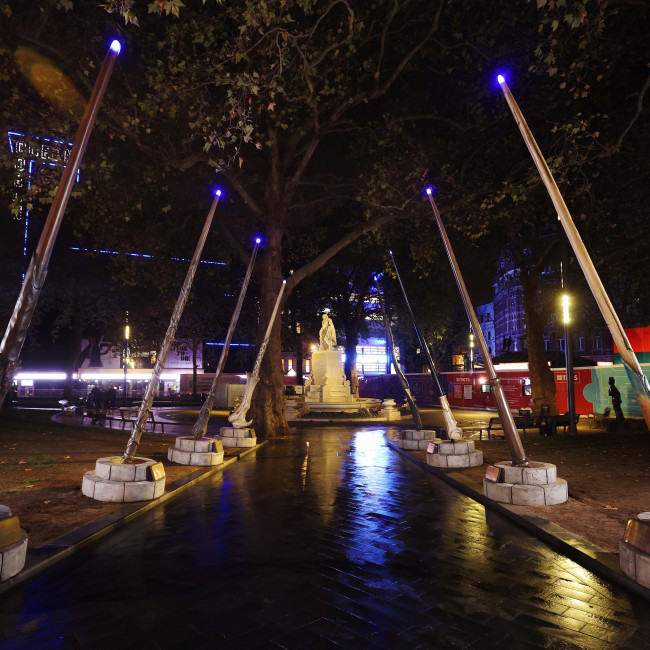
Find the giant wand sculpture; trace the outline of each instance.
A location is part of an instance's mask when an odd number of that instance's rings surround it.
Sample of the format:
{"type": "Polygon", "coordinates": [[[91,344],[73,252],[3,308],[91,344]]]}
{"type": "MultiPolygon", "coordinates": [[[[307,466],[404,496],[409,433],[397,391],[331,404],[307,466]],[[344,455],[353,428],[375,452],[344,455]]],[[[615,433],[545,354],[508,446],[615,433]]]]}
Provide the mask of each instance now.
{"type": "Polygon", "coordinates": [[[241,310],[248,286],[261,240],[257,238],[255,244],[249,263],[245,277],[241,288],[236,306],[231,319],[224,343],[215,375],[209,392],[192,431],[195,440],[200,440],[206,433],[211,410],[215,399],[216,393],[223,371],[224,366],[228,355],[230,345],[241,310]]]}
{"type": "Polygon", "coordinates": [[[417,431],[421,431],[423,427],[419,412],[411,393],[408,381],[400,367],[396,357],[395,346],[391,328],[381,290],[377,277],[374,278],[378,294],[379,301],[384,322],[387,340],[389,347],[390,355],[397,375],[401,385],[405,393],[417,431]]]}
{"type": "Polygon", "coordinates": [[[528,149],[557,212],[558,216],[597,303],[618,348],[629,379],[647,424],[650,429],[650,384],[642,369],[620,321],[601,281],[598,274],[545,160],[523,116],[502,75],[498,75],[498,81],[528,149]]]}
{"type": "Polygon", "coordinates": [[[266,348],[269,342],[272,330],[286,285],[286,280],[283,280],[274,307],[263,341],[262,341],[252,373],[247,373],[247,381],[242,399],[240,404],[237,408],[228,418],[233,427],[237,429],[241,429],[249,427],[252,421],[246,421],[246,415],[249,409],[253,393],[259,381],[259,372],[266,348]]]}
{"type": "Polygon", "coordinates": [[[448,433],[449,439],[458,439],[462,437],[462,432],[454,418],[449,405],[446,395],[442,389],[432,357],[428,346],[418,326],[404,287],[391,249],[389,251],[394,269],[402,291],[404,299],[412,321],[413,326],[421,348],[424,350],[433,380],[440,397],[439,397],[448,433]]]}
{"type": "Polygon", "coordinates": [[[134,457],[151,410],[153,399],[157,392],[161,374],[175,336],[178,325],[191,290],[192,284],[220,197],[221,191],[217,190],[205,222],[178,298],[164,339],[153,370],[152,375],[139,410],[123,459],[125,463],[133,462],[134,457]]]}
{"type": "Polygon", "coordinates": [[[478,345],[482,355],[492,394],[502,423],[503,429],[509,449],[513,466],[528,466],[529,462],[526,457],[519,435],[505,397],[504,391],[499,378],[496,374],[482,330],[472,304],[470,298],[439,212],[432,195],[432,188],[427,188],[426,192],[428,196],[445,248],[449,260],[469,319],[476,337],[478,345]]]}
{"type": "Polygon", "coordinates": [[[2,407],[5,397],[11,386],[16,369],[19,356],[45,280],[50,258],[78,170],[82,160],[106,89],[117,57],[121,48],[120,42],[114,39],[103,63],[77,132],[72,149],[58,186],[39,241],[26,272],[22,287],[3,339],[0,345],[0,407],[2,407]]]}

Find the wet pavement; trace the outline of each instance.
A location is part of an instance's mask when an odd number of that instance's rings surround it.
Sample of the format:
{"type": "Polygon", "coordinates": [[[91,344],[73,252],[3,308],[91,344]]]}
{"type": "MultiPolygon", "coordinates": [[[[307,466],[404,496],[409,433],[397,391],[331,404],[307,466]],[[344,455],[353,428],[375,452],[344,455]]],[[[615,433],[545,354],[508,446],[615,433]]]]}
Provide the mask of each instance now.
{"type": "Polygon", "coordinates": [[[179,648],[545,648],[650,648],[650,604],[607,583],[505,520],[400,457],[385,445],[384,429],[325,427],[302,431],[297,437],[274,441],[187,492],[155,508],[123,528],[0,597],[0,648],[179,648]]]}

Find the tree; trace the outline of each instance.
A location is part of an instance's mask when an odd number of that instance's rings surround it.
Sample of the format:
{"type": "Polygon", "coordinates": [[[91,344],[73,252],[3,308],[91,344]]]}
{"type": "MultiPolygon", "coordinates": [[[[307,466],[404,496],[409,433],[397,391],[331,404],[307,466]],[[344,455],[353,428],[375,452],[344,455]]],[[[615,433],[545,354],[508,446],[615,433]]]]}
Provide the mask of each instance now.
{"type": "MultiPolygon", "coordinates": [[[[141,38],[141,57],[146,66],[146,77],[123,112],[121,133],[134,135],[140,148],[155,150],[159,158],[185,169],[211,159],[245,203],[251,221],[260,224],[265,243],[260,256],[261,301],[259,338],[266,327],[281,280],[284,238],[298,225],[303,230],[310,222],[304,208],[328,196],[304,183],[327,136],[348,125],[354,111],[385,94],[439,27],[442,2],[434,9],[413,0],[403,0],[360,10],[336,1],[320,8],[307,3],[262,3],[254,13],[239,3],[198,14],[183,10],[180,21],[164,25],[164,51],[158,36],[141,38]],[[148,135],[176,128],[181,121],[188,139],[176,151],[175,161],[159,149],[164,142],[148,135]],[[203,152],[189,145],[198,141],[203,145],[203,152]]],[[[274,329],[262,368],[252,413],[262,436],[286,433],[283,404],[279,326],[274,329]]],[[[350,242],[397,216],[394,210],[351,225],[339,240],[328,242],[317,256],[288,279],[287,294],[350,242]]]]}

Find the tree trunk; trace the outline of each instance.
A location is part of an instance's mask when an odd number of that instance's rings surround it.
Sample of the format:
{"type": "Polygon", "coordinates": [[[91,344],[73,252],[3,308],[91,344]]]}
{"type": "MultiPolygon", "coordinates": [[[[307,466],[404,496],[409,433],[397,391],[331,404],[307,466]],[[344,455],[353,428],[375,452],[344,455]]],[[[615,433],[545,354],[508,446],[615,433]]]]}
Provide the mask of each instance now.
{"type": "MultiPolygon", "coordinates": [[[[253,395],[249,416],[258,437],[265,438],[287,435],[289,429],[285,416],[284,380],[282,369],[281,324],[281,314],[278,313],[260,369],[260,380],[253,395]]],[[[281,228],[274,223],[270,223],[266,233],[266,237],[261,251],[258,272],[260,280],[260,299],[259,320],[256,339],[258,348],[261,344],[271,316],[282,281],[281,266],[281,247],[282,233],[281,228]]]]}
{"type": "Polygon", "coordinates": [[[355,397],[359,397],[359,384],[357,366],[357,353],[358,337],[356,333],[351,331],[346,331],[346,340],[345,351],[346,357],[344,366],[345,376],[350,382],[350,386],[351,392],[355,397]]]}
{"type": "Polygon", "coordinates": [[[537,301],[538,293],[538,284],[536,278],[532,277],[522,270],[520,275],[523,292],[523,303],[526,328],[526,336],[527,340],[529,373],[531,384],[531,391],[533,399],[533,413],[540,414],[542,404],[550,405],[550,415],[559,414],[555,399],[555,382],[553,374],[549,366],[544,347],[543,328],[543,320],[539,312],[537,301]]]}

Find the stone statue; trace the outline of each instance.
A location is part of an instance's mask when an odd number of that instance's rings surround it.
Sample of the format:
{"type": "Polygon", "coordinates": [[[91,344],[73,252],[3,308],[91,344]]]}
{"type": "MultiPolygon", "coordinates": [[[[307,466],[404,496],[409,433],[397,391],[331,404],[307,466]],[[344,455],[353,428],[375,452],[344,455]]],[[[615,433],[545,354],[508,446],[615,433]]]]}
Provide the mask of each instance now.
{"type": "Polygon", "coordinates": [[[319,343],[321,352],[329,349],[333,349],[337,345],[336,332],[332,321],[325,312],[322,317],[322,326],[319,333],[320,339],[319,343]]]}

